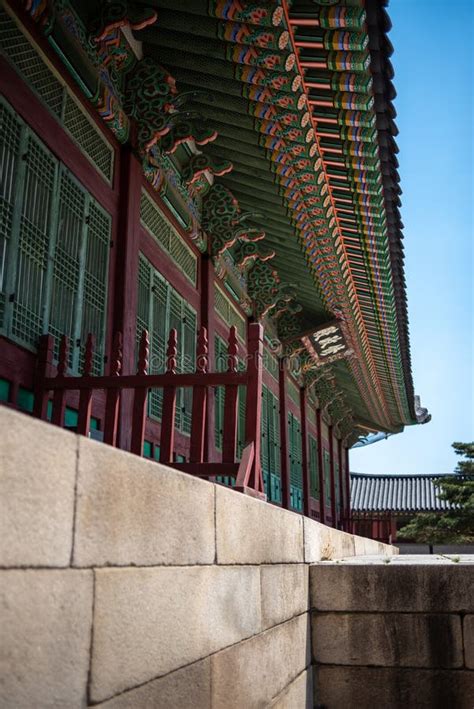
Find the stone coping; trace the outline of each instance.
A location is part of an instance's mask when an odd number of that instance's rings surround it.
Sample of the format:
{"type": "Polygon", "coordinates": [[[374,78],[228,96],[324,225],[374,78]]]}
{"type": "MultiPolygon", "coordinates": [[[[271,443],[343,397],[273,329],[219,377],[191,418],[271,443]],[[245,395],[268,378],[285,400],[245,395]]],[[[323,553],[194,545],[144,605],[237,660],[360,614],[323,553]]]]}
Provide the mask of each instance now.
{"type": "Polygon", "coordinates": [[[392,564],[405,566],[406,565],[420,565],[424,566],[429,565],[459,565],[474,564],[474,554],[462,554],[458,555],[454,554],[442,555],[437,554],[429,555],[415,555],[363,555],[331,560],[321,560],[313,562],[314,564],[323,565],[349,564],[354,565],[371,565],[392,564]]]}

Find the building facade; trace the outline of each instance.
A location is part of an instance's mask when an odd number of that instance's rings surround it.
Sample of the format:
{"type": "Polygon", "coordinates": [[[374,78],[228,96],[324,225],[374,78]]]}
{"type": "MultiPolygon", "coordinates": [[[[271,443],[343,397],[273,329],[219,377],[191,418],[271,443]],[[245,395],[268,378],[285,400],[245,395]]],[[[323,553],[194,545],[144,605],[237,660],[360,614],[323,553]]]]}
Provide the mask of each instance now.
{"type": "MultiPolygon", "coordinates": [[[[177,373],[196,372],[196,346],[204,330],[210,371],[227,370],[229,328],[234,328],[233,358],[245,369],[250,323],[263,326],[259,458],[267,500],[341,528],[349,519],[349,447],[363,436],[377,432],[396,433],[426,415],[415,404],[410,366],[396,152],[389,20],[381,0],[335,2],[206,0],[132,2],[48,0],[8,0],[0,8],[1,213],[0,218],[0,397],[4,404],[33,412],[40,336],[54,336],[54,358],[61,361],[60,338],[67,335],[69,348],[63,358],[69,374],[109,375],[117,358],[116,333],[120,333],[120,367],[124,374],[135,373],[142,331],[148,331],[148,373],[165,371],[169,333],[174,330],[177,373]],[[89,333],[95,337],[94,353],[86,347],[89,333]]],[[[189,389],[177,389],[171,462],[183,465],[192,458],[193,396],[189,389]]],[[[227,410],[222,386],[211,387],[205,408],[205,460],[221,460],[227,410]]],[[[141,454],[161,460],[163,389],[149,388],[141,454]]],[[[123,393],[116,444],[130,450],[134,411],[133,396],[123,393]]],[[[90,436],[103,437],[107,395],[98,389],[89,408],[90,436]]],[[[240,458],[247,442],[245,388],[240,386],[237,405],[236,458],[240,458]]],[[[71,391],[65,399],[60,425],[78,427],[80,393],[71,391]]],[[[234,476],[220,476],[222,484],[234,484],[234,476]]]]}
{"type": "Polygon", "coordinates": [[[415,515],[428,512],[441,513],[451,508],[451,504],[447,501],[439,498],[439,488],[435,483],[445,476],[452,478],[452,474],[383,475],[351,473],[351,519],[353,532],[376,540],[393,544],[397,542],[397,532],[411,521],[415,515]]]}

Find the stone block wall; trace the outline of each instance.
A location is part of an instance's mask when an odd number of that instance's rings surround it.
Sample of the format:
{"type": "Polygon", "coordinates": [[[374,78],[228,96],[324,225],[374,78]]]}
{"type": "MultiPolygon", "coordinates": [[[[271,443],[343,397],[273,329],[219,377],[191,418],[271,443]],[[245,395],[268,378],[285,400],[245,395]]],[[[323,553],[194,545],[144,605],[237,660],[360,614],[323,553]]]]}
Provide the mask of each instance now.
{"type": "Polygon", "coordinates": [[[358,709],[395,709],[412,707],[472,709],[474,703],[474,560],[457,562],[443,557],[417,557],[401,556],[375,560],[361,557],[337,562],[320,562],[310,568],[310,594],[312,613],[312,651],[315,664],[315,706],[339,709],[354,707],[358,709]]]}
{"type": "Polygon", "coordinates": [[[308,587],[309,564],[322,559],[336,559],[357,554],[396,554],[396,549],[330,529],[302,516],[250,498],[213,483],[203,481],[0,407],[0,628],[0,706],[4,709],[103,707],[109,709],[248,709],[265,707],[297,709],[313,706],[308,587]]]}

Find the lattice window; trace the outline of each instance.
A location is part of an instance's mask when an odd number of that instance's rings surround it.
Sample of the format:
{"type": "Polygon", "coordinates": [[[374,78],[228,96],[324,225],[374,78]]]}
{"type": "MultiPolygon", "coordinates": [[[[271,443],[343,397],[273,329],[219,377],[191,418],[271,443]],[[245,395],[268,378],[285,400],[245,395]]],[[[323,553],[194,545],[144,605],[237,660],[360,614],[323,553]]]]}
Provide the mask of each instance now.
{"type": "MultiPolygon", "coordinates": [[[[178,373],[193,372],[195,368],[195,358],[197,319],[196,312],[161,275],[144,256],[140,254],[138,281],[138,297],[136,337],[138,343],[143,329],[148,329],[150,341],[149,371],[153,374],[164,373],[166,365],[166,349],[170,330],[176,328],[178,335],[178,373]]],[[[187,435],[191,432],[192,401],[192,389],[177,389],[176,420],[176,428],[187,435]]],[[[156,420],[161,420],[163,395],[162,389],[151,390],[148,399],[148,415],[156,420]]]]}
{"type": "Polygon", "coordinates": [[[331,503],[331,484],[330,461],[330,455],[328,450],[324,449],[323,454],[324,480],[324,484],[325,490],[324,489],[325,502],[326,506],[330,507],[331,503]]]}
{"type": "Polygon", "coordinates": [[[112,180],[113,172],[113,149],[104,139],[102,135],[92,122],[84,111],[72,96],[67,95],[65,103],[63,124],[82,150],[102,174],[106,177],[109,182],[112,180]]]}
{"type": "Polygon", "coordinates": [[[318,453],[318,445],[317,440],[312,434],[308,435],[309,461],[310,493],[312,497],[319,499],[320,493],[319,476],[318,453]]]}
{"type": "Polygon", "coordinates": [[[0,11],[0,50],[47,107],[70,134],[79,147],[97,169],[110,183],[113,176],[114,150],[95,125],[69,89],[43,56],[20,29],[14,20],[4,11],[0,11]]]}
{"type": "Polygon", "coordinates": [[[339,470],[339,466],[337,462],[335,462],[334,465],[335,493],[337,510],[339,511],[341,506],[340,491],[339,470]]]}
{"type": "MultiPolygon", "coordinates": [[[[214,387],[214,427],[215,445],[217,450],[221,451],[223,443],[224,411],[225,403],[225,387],[214,387]]],[[[245,386],[238,386],[238,411],[236,460],[240,459],[243,449],[245,441],[246,397],[246,390],[245,386]]],[[[215,354],[215,371],[223,372],[227,370],[227,343],[220,336],[215,336],[214,342],[215,354]]],[[[235,478],[224,476],[218,476],[216,480],[227,485],[235,486],[235,478]]],[[[243,362],[239,361],[239,369],[244,366],[243,362]]]]}
{"type": "Polygon", "coordinates": [[[281,469],[280,446],[280,415],[278,398],[263,384],[262,393],[261,445],[261,459],[266,493],[270,501],[281,502],[281,469]]]}
{"type": "Polygon", "coordinates": [[[308,399],[306,412],[308,421],[315,426],[316,426],[316,411],[314,403],[310,400],[312,399],[308,399]]]}
{"type": "Polygon", "coordinates": [[[86,336],[90,331],[96,338],[94,373],[101,373],[103,364],[109,252],[111,225],[111,218],[79,184],[72,175],[45,147],[5,103],[0,103],[0,116],[6,117],[6,124],[13,128],[16,156],[3,142],[0,169],[4,212],[7,217],[2,219],[2,263],[1,282],[3,313],[0,326],[5,334],[34,350],[40,335],[49,331],[56,339],[56,354],[60,336],[64,334],[70,338],[70,366],[74,372],[78,369],[86,336]]]}
{"type": "Polygon", "coordinates": [[[6,280],[7,270],[7,254],[12,231],[13,211],[15,192],[15,182],[19,161],[21,140],[21,124],[12,113],[4,105],[0,103],[0,172],[1,176],[0,187],[0,329],[4,328],[5,308],[5,294],[7,286],[6,280]]]}
{"type": "Polygon", "coordinates": [[[290,412],[288,415],[288,441],[289,459],[290,481],[290,502],[293,509],[301,511],[303,507],[302,474],[302,444],[300,423],[296,417],[290,412]]]}
{"type": "Polygon", "coordinates": [[[298,408],[300,405],[300,394],[299,389],[292,379],[287,379],[287,392],[289,397],[298,408]]]}
{"type": "Polygon", "coordinates": [[[173,261],[194,286],[196,286],[197,278],[197,259],[195,254],[187,245],[181,236],[167,220],[147,192],[142,192],[140,207],[140,218],[143,226],[169,255],[173,261]]]}
{"type": "Polygon", "coordinates": [[[246,320],[233,305],[230,300],[216,284],[214,286],[215,311],[228,327],[235,326],[238,336],[243,343],[246,339],[246,320]]]}
{"type": "Polygon", "coordinates": [[[265,347],[263,357],[263,363],[266,371],[278,382],[279,380],[279,361],[278,357],[273,354],[265,347]]]}

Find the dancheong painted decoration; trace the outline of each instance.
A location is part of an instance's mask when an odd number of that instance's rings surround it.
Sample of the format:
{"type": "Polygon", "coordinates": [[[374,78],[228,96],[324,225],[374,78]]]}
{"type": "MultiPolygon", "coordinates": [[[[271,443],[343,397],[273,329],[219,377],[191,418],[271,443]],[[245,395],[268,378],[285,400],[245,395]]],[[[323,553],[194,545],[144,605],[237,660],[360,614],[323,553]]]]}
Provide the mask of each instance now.
{"type": "Polygon", "coordinates": [[[199,476],[207,477],[336,526],[349,528],[349,447],[372,436],[400,432],[404,426],[430,420],[414,394],[411,374],[397,167],[389,20],[384,0],[263,0],[257,3],[240,0],[4,0],[0,7],[0,348],[0,400],[5,404],[199,476]]]}

